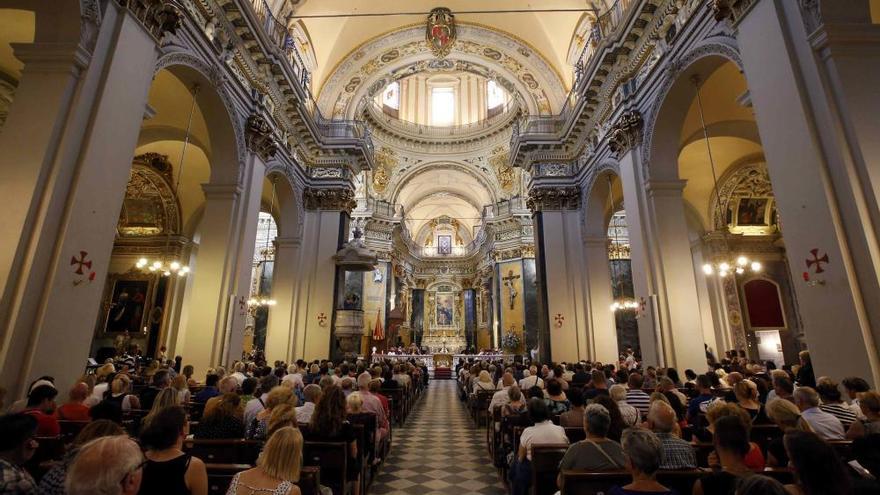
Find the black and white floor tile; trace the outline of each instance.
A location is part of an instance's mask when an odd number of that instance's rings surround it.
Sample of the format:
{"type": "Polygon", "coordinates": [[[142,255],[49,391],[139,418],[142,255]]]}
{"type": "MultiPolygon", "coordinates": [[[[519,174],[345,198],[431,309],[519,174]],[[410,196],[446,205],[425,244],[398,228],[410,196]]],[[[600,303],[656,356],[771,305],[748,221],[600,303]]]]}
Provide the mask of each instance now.
{"type": "Polygon", "coordinates": [[[485,427],[477,428],[471,419],[464,404],[457,397],[456,381],[450,380],[434,380],[420,399],[404,425],[393,430],[393,449],[369,491],[370,495],[401,494],[431,495],[436,494],[482,494],[501,495],[507,493],[492,463],[486,446],[485,427]]]}

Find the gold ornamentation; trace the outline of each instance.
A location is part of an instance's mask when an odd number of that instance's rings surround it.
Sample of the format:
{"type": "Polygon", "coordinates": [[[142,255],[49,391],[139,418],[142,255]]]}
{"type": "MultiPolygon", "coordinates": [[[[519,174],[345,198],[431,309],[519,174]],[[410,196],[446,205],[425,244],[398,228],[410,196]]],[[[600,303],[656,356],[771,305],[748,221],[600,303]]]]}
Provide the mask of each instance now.
{"type": "Polygon", "coordinates": [[[503,191],[507,192],[511,192],[513,188],[515,176],[514,171],[509,162],[509,151],[500,146],[493,149],[492,154],[489,159],[489,162],[495,172],[498,181],[503,191]]]}
{"type": "Polygon", "coordinates": [[[314,188],[310,187],[305,189],[303,194],[304,202],[304,208],[308,210],[342,210],[350,212],[355,208],[357,203],[354,199],[354,192],[348,188],[314,188]]]}
{"type": "Polygon", "coordinates": [[[580,204],[580,186],[542,186],[533,188],[530,192],[525,205],[533,212],[555,210],[574,210],[579,208],[580,204]]]}
{"type": "Polygon", "coordinates": [[[641,113],[637,111],[631,111],[623,114],[613,126],[609,132],[609,149],[618,159],[631,149],[640,143],[642,135],[643,119],[641,113]]]}
{"type": "Polygon", "coordinates": [[[272,128],[268,121],[260,115],[253,114],[248,117],[246,128],[246,142],[249,150],[259,156],[264,162],[271,158],[276,153],[276,148],[272,134],[272,128]]]}
{"type": "Polygon", "coordinates": [[[398,163],[397,157],[394,150],[384,146],[375,151],[374,158],[375,168],[373,174],[373,178],[372,182],[373,190],[377,193],[382,193],[386,188],[392,174],[398,163]]]}
{"type": "Polygon", "coordinates": [[[451,52],[452,46],[456,40],[456,30],[454,16],[449,8],[438,7],[434,9],[429,13],[426,24],[426,41],[429,47],[436,57],[443,58],[451,52]]]}

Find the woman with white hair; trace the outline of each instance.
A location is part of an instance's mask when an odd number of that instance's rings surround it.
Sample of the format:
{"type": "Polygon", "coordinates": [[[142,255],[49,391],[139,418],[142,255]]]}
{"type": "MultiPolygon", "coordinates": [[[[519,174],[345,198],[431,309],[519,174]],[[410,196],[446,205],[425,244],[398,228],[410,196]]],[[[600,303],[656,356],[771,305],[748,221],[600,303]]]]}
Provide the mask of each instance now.
{"type": "Polygon", "coordinates": [[[560,474],[556,482],[561,488],[562,482],[561,471],[574,469],[594,471],[623,469],[626,463],[624,452],[620,444],[607,437],[611,424],[611,416],[608,410],[604,406],[597,404],[590,404],[585,408],[584,421],[585,439],[571,445],[566,452],[559,466],[560,474]]]}
{"type": "Polygon", "coordinates": [[[659,469],[663,453],[661,441],[654,433],[648,430],[639,428],[630,428],[624,431],[622,439],[622,446],[626,456],[626,468],[632,478],[632,482],[621,487],[614,487],[609,491],[609,495],[638,495],[642,494],[669,495],[676,493],[656,481],[656,473],[659,469]]]}
{"type": "Polygon", "coordinates": [[[478,381],[474,382],[473,389],[473,393],[475,394],[480,391],[495,391],[495,386],[492,380],[490,373],[486,370],[482,370],[479,374],[478,381]]]}
{"type": "Polygon", "coordinates": [[[138,444],[125,435],[114,435],[96,438],[82,446],[68,470],[64,486],[68,495],[85,495],[108,494],[133,495],[138,493],[143,479],[144,457],[138,444]]]}
{"type": "Polygon", "coordinates": [[[619,384],[615,384],[610,388],[609,393],[612,400],[614,400],[617,404],[624,422],[628,426],[632,426],[636,425],[640,418],[640,414],[636,408],[626,402],[626,387],[619,384]]]}

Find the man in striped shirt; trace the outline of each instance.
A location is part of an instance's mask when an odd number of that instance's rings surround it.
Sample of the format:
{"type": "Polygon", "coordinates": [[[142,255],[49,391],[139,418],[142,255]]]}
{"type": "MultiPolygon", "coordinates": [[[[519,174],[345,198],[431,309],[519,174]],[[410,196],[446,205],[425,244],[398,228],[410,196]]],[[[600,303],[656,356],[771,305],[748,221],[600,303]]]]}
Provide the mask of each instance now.
{"type": "Polygon", "coordinates": [[[816,391],[819,395],[821,402],[819,408],[823,411],[835,416],[842,424],[845,430],[848,430],[850,425],[857,419],[855,412],[846,404],[841,401],[841,393],[836,382],[826,377],[820,378],[816,387],[816,391]]]}
{"type": "Polygon", "coordinates": [[[629,375],[628,380],[628,389],[626,397],[626,403],[636,408],[639,412],[642,418],[646,417],[650,406],[650,396],[642,390],[644,380],[641,374],[634,372],[629,375]]]}

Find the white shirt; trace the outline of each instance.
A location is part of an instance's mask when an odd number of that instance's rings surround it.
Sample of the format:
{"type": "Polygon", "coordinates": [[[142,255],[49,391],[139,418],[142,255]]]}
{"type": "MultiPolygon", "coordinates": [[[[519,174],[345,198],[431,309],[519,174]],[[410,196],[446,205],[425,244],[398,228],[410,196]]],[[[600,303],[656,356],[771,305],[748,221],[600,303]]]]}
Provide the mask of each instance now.
{"type": "Polygon", "coordinates": [[[309,423],[312,415],[316,405],[312,402],[307,402],[302,406],[296,407],[295,410],[297,421],[299,423],[309,423]]]}
{"type": "Polygon", "coordinates": [[[244,381],[247,377],[244,373],[240,372],[235,372],[230,375],[231,376],[236,379],[237,382],[239,387],[243,384],[244,381]]]}
{"type": "Polygon", "coordinates": [[[812,428],[817,435],[824,440],[844,440],[845,434],[842,424],[839,419],[829,413],[823,411],[818,407],[813,407],[802,412],[802,416],[812,428]]]}
{"type": "Polygon", "coordinates": [[[251,424],[259,412],[265,408],[264,405],[269,393],[265,393],[259,398],[254,398],[247,402],[243,415],[244,423],[246,427],[251,424]],[[260,399],[262,399],[262,404],[260,400],[260,399]]]}
{"type": "Polygon", "coordinates": [[[519,381],[520,389],[525,392],[530,388],[536,385],[543,389],[544,387],[544,383],[543,379],[536,375],[532,375],[519,381]]]}
{"type": "Polygon", "coordinates": [[[282,379],[282,383],[285,382],[292,382],[294,388],[303,388],[304,386],[302,375],[298,373],[289,374],[285,375],[282,379]]]}
{"type": "Polygon", "coordinates": [[[94,385],[92,394],[84,402],[84,404],[90,407],[94,406],[103,400],[105,392],[109,389],[109,383],[105,382],[94,385]]]}
{"type": "Polygon", "coordinates": [[[488,411],[491,413],[495,408],[508,404],[510,401],[508,393],[508,387],[504,387],[493,394],[493,396],[488,407],[488,411]]]}
{"type": "Polygon", "coordinates": [[[531,460],[531,448],[532,444],[564,444],[568,446],[569,442],[563,427],[554,424],[549,419],[545,421],[524,429],[521,435],[520,444],[526,448],[527,459],[531,460]]]}

